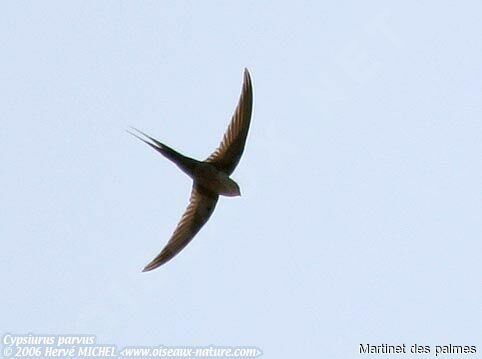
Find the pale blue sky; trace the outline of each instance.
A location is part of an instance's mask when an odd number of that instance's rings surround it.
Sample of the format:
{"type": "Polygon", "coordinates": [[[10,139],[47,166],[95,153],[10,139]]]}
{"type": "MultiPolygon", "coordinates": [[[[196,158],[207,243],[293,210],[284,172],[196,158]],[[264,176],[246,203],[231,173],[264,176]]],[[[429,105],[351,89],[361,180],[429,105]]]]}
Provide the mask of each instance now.
{"type": "Polygon", "coordinates": [[[0,236],[2,240],[0,330],[16,333],[90,333],[98,336],[98,342],[122,345],[254,345],[263,349],[265,358],[359,358],[358,343],[464,344],[481,346],[482,158],[482,4],[477,1],[362,1],[310,2],[250,1],[3,1],[0,5],[0,43],[1,177],[0,236]],[[178,257],[150,274],[140,272],[168,240],[189,199],[190,180],[171,163],[123,131],[132,124],[190,156],[205,158],[219,143],[239,97],[243,67],[250,68],[254,85],[254,114],[244,157],[233,176],[244,195],[239,198],[222,198],[210,222],[178,257]]]}

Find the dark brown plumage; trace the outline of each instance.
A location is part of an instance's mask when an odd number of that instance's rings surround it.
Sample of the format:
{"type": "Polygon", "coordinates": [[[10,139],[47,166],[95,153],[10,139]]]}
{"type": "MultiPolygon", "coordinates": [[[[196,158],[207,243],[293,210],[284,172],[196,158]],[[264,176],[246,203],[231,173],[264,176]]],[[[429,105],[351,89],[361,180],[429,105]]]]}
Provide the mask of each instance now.
{"type": "Polygon", "coordinates": [[[134,129],[149,140],[145,140],[133,132],[128,132],[147,144],[173,162],[194,180],[189,204],[184,213],[170,240],[160,253],[142,271],[150,271],[164,264],[180,252],[194,237],[208,220],[213,212],[220,195],[229,196],[240,196],[239,186],[229,177],[237,166],[243,153],[250,124],[253,100],[250,73],[245,68],[242,92],[234,114],[219,146],[205,161],[200,161],[187,157],[140,131],[134,129]]]}

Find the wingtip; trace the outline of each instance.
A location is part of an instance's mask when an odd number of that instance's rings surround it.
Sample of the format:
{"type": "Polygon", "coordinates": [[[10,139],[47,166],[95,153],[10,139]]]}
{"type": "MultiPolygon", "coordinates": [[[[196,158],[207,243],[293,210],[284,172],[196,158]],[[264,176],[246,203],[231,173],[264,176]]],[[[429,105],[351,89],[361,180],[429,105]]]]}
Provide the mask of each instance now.
{"type": "MultiPolygon", "coordinates": [[[[156,258],[149,263],[143,268],[142,272],[147,272],[156,269],[166,262],[166,260],[160,258],[162,257],[158,256],[156,258]]],[[[170,259],[169,257],[168,261],[170,259]]]]}
{"type": "Polygon", "coordinates": [[[142,270],[142,272],[147,272],[151,271],[156,268],[160,266],[156,264],[158,263],[156,263],[151,262],[145,266],[142,270]]]}
{"type": "Polygon", "coordinates": [[[248,86],[250,87],[252,86],[251,82],[252,84],[251,76],[249,71],[246,67],[244,70],[244,86],[248,86]]]}

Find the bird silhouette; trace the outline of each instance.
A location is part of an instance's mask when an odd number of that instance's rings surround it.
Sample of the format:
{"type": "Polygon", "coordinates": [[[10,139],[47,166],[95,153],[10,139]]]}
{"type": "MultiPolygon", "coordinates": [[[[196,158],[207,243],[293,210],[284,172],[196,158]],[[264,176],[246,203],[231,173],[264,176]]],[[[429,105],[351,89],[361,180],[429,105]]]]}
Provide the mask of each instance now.
{"type": "Polygon", "coordinates": [[[219,146],[206,160],[202,161],[187,157],[139,130],[132,128],[147,139],[145,139],[132,132],[128,132],[154,149],[173,162],[193,180],[193,184],[189,203],[170,239],[160,253],[144,268],[143,272],[150,271],[162,265],[172,259],[190,242],[212,215],[220,195],[227,196],[241,196],[240,190],[238,185],[230,176],[239,162],[243,152],[250,124],[253,103],[252,84],[249,71],[245,68],[242,90],[235,112],[219,146]]]}

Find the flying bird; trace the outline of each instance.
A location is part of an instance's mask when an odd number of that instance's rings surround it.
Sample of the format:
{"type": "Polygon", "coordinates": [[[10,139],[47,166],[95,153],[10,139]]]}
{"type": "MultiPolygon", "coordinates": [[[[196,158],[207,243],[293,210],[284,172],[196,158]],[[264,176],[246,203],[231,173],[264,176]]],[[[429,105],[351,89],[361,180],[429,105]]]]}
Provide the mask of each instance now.
{"type": "Polygon", "coordinates": [[[242,90],[235,112],[219,146],[206,160],[201,161],[185,156],[141,131],[133,128],[139,134],[127,131],[176,164],[182,171],[192,178],[193,182],[189,204],[181,218],[169,241],[159,254],[144,268],[143,272],[150,271],[166,263],[179,253],[190,242],[212,215],[220,195],[232,197],[241,195],[239,186],[230,176],[239,162],[243,152],[250,124],[253,103],[252,84],[249,71],[245,68],[242,90]]]}

